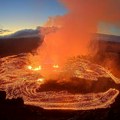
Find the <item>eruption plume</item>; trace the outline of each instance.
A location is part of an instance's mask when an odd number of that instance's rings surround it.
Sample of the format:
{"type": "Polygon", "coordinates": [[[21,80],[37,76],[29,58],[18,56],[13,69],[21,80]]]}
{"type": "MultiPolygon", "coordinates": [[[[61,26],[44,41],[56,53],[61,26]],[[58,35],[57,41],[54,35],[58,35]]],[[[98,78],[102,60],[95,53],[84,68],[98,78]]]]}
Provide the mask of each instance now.
{"type": "Polygon", "coordinates": [[[97,33],[98,26],[101,21],[103,22],[115,24],[119,25],[120,15],[119,16],[120,10],[119,12],[120,5],[120,1],[118,0],[104,0],[106,1],[100,0],[86,0],[88,1],[82,0],[60,0],[61,3],[68,9],[68,13],[63,16],[50,17],[46,25],[51,27],[52,26],[60,26],[59,30],[46,36],[44,42],[42,46],[39,50],[39,53],[41,53],[40,51],[45,52],[45,54],[42,53],[41,58],[44,58],[43,62],[46,58],[51,60],[54,64],[59,64],[63,62],[67,58],[72,56],[83,55],[88,55],[89,53],[89,46],[93,36],[93,33],[97,33]]]}

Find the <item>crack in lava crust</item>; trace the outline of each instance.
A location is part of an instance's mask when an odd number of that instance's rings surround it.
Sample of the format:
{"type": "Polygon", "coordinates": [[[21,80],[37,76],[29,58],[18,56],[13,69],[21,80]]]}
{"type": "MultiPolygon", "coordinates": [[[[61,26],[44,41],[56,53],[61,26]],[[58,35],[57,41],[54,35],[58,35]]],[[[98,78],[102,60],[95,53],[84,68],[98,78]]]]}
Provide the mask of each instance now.
{"type": "MultiPolygon", "coordinates": [[[[101,108],[106,108],[110,106],[115,100],[115,99],[119,93],[119,91],[115,89],[111,88],[108,91],[104,92],[97,93],[79,94],[80,93],[74,94],[70,93],[66,91],[60,91],[58,92],[54,91],[50,91],[38,92],[37,89],[40,88],[41,84],[45,84],[42,82],[37,80],[41,77],[40,73],[28,70],[27,68],[26,70],[27,60],[27,55],[25,54],[26,55],[12,56],[1,58],[0,63],[0,75],[1,73],[0,80],[0,90],[5,90],[7,94],[7,98],[11,99],[12,98],[23,97],[25,104],[29,104],[38,106],[42,107],[46,109],[64,109],[81,110],[85,110],[101,108]]],[[[88,65],[86,64],[82,64],[82,63],[86,62],[82,60],[81,62],[81,67],[79,66],[81,69],[82,70],[82,65],[88,65]]],[[[103,71],[104,75],[108,77],[110,75],[106,73],[108,72],[103,71]]],[[[77,71],[79,70],[78,68],[77,71]]],[[[80,73],[83,74],[82,72],[80,73]]]]}

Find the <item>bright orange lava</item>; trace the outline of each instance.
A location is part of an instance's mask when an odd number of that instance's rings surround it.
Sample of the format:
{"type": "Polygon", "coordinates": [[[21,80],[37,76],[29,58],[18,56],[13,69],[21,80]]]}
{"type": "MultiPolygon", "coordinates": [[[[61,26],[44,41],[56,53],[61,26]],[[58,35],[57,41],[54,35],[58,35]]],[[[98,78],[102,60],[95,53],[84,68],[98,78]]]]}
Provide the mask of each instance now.
{"type": "MultiPolygon", "coordinates": [[[[51,91],[51,89],[48,90],[50,91],[40,91],[42,86],[43,85],[47,83],[49,84],[49,81],[44,78],[41,74],[42,70],[44,71],[44,66],[33,67],[33,66],[26,64],[28,63],[24,60],[28,58],[25,56],[8,56],[10,57],[5,57],[0,59],[1,64],[0,65],[0,90],[2,90],[6,91],[7,97],[7,98],[11,99],[12,98],[22,97],[24,100],[26,105],[27,104],[36,105],[42,107],[46,109],[63,109],[82,110],[86,110],[102,108],[106,108],[110,106],[115,100],[119,93],[118,89],[111,88],[104,92],[96,93],[87,93],[89,94],[74,93],[76,94],[70,93],[66,90],[61,89],[61,91],[51,91]],[[26,68],[27,65],[27,70],[26,68]]],[[[72,77],[82,78],[86,79],[90,81],[99,81],[98,77],[112,78],[112,80],[118,84],[119,82],[120,84],[120,80],[115,78],[112,74],[107,71],[102,67],[98,65],[91,63],[90,61],[79,58],[74,58],[76,59],[69,60],[69,62],[62,71],[63,72],[59,71],[59,65],[53,65],[49,71],[52,69],[53,70],[58,71],[58,73],[65,77],[65,75],[72,77]]],[[[57,72],[54,72],[55,76],[57,72]]],[[[60,80],[62,80],[61,77],[60,75],[60,80]]],[[[57,84],[59,84],[59,80],[57,84]]],[[[48,67],[50,66],[45,66],[48,67]]],[[[53,79],[56,80],[58,79],[53,79]]]]}
{"type": "Polygon", "coordinates": [[[53,65],[53,69],[54,68],[58,69],[59,67],[59,65],[53,65]]]}
{"type": "Polygon", "coordinates": [[[40,71],[42,68],[43,67],[39,66],[35,68],[32,67],[32,66],[28,66],[26,67],[30,70],[36,71],[40,71]]]}
{"type": "Polygon", "coordinates": [[[36,81],[40,82],[44,82],[44,78],[40,78],[36,81]]]}

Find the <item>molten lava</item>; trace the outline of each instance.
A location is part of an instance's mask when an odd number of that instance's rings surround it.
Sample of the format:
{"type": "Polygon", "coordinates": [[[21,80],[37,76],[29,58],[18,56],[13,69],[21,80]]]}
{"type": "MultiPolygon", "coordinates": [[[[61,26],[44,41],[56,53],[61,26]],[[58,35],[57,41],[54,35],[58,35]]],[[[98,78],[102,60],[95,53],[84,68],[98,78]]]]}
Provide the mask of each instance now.
{"type": "Polygon", "coordinates": [[[43,83],[45,79],[44,78],[40,78],[36,81],[41,82],[43,83]]]}
{"type": "MultiPolygon", "coordinates": [[[[29,104],[38,106],[42,107],[46,109],[64,109],[83,110],[87,110],[101,108],[106,108],[110,106],[110,104],[112,104],[119,93],[118,89],[111,88],[106,91],[107,92],[93,93],[82,94],[80,93],[70,93],[69,90],[64,90],[56,91],[49,89],[49,91],[41,91],[43,85],[48,83],[48,87],[50,85],[49,83],[50,79],[46,80],[41,74],[41,68],[43,69],[43,67],[42,67],[32,68],[34,67],[28,65],[28,59],[27,55],[21,56],[19,56],[15,55],[17,56],[13,56],[5,57],[0,59],[1,64],[0,67],[0,75],[1,73],[0,80],[0,90],[2,90],[6,91],[7,97],[8,98],[14,98],[21,97],[25,100],[25,104],[29,104]],[[26,70],[26,66],[28,66],[27,68],[26,70]]],[[[107,78],[111,78],[111,76],[107,73],[104,68],[98,65],[91,63],[90,61],[79,58],[75,58],[66,63],[66,64],[62,71],[58,72],[59,73],[58,77],[60,81],[56,82],[56,84],[62,84],[62,77],[63,75],[65,79],[67,75],[68,76],[70,76],[67,78],[74,77],[87,79],[90,81],[94,81],[99,79],[96,79],[100,76],[107,78]]],[[[58,65],[54,65],[55,69],[59,69],[58,65]]],[[[56,87],[55,85],[52,87],[56,87]]],[[[78,88],[76,87],[76,89],[80,89],[78,88]]],[[[112,80],[115,81],[113,78],[112,80]]],[[[81,80],[78,81],[81,82],[81,80]]],[[[68,81],[69,83],[69,78],[68,81]]],[[[113,75],[112,76],[114,78],[113,75]]]]}
{"type": "Polygon", "coordinates": [[[53,65],[53,69],[54,68],[58,69],[59,67],[59,65],[53,65]]]}
{"type": "Polygon", "coordinates": [[[42,68],[43,67],[39,66],[35,68],[32,67],[32,66],[28,66],[26,67],[30,70],[36,71],[40,71],[42,68]]]}

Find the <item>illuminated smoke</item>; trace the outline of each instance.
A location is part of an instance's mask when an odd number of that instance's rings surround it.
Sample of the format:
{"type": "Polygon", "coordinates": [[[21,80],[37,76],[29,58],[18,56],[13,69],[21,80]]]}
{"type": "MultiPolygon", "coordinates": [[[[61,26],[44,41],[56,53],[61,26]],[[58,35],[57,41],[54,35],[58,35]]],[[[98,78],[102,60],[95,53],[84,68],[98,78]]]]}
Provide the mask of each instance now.
{"type": "Polygon", "coordinates": [[[47,62],[53,64],[60,64],[66,60],[66,58],[73,56],[82,55],[88,55],[90,51],[89,50],[91,40],[93,36],[93,33],[97,33],[98,26],[101,21],[103,22],[110,23],[114,24],[119,25],[120,16],[119,12],[120,13],[119,9],[120,7],[120,1],[118,0],[86,0],[88,1],[82,0],[60,0],[61,3],[68,9],[68,13],[67,13],[63,16],[50,17],[48,21],[45,25],[48,26],[55,26],[59,27],[59,31],[58,29],[57,31],[45,36],[45,39],[43,44],[40,48],[39,50],[40,56],[41,61],[46,63],[47,62]]]}

